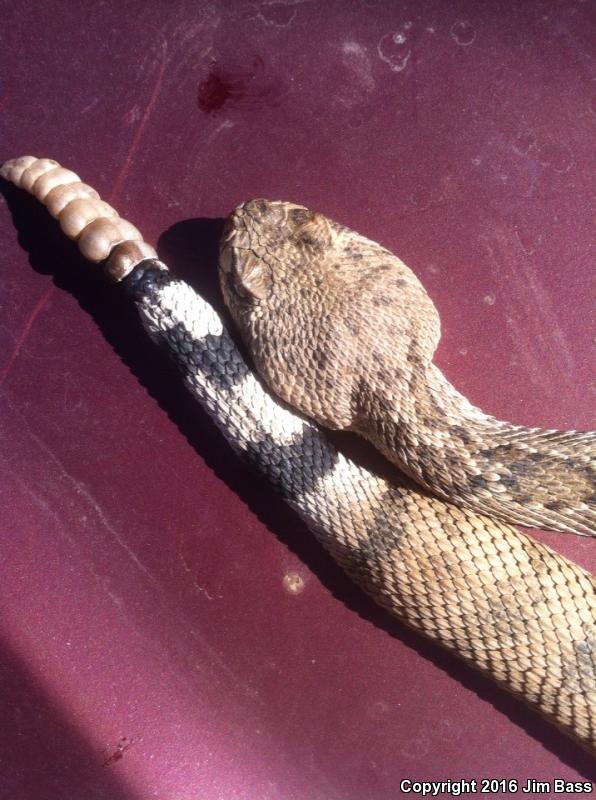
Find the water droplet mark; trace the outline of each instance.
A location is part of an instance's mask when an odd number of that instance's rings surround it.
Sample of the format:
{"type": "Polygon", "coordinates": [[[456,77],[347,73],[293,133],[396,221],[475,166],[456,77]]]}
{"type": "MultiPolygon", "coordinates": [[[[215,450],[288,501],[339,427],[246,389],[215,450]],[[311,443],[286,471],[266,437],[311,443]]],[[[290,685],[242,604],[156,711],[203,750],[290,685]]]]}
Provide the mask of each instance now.
{"type": "Polygon", "coordinates": [[[380,700],[375,702],[370,706],[369,711],[370,716],[374,719],[378,719],[386,715],[389,711],[389,705],[384,701],[380,700]]]}
{"type": "Polygon", "coordinates": [[[295,6],[282,2],[270,2],[268,3],[263,3],[259,8],[258,16],[268,25],[276,27],[289,27],[296,17],[297,10],[295,6]]]}
{"type": "Polygon", "coordinates": [[[469,21],[462,20],[464,21],[459,21],[453,24],[450,30],[451,35],[454,41],[460,46],[469,46],[476,40],[476,30],[469,21]]]}
{"type": "Polygon", "coordinates": [[[380,39],[377,49],[380,58],[389,65],[392,71],[397,72],[403,71],[407,65],[411,55],[411,49],[408,45],[407,34],[399,30],[395,32],[386,34],[380,39]]]}
{"type": "Polygon", "coordinates": [[[408,759],[418,760],[427,755],[431,748],[431,741],[428,735],[424,732],[423,732],[417,736],[408,738],[406,746],[402,750],[401,752],[404,757],[408,759]]]}
{"type": "Polygon", "coordinates": [[[536,137],[532,130],[523,130],[519,132],[512,146],[514,153],[519,156],[527,156],[532,152],[536,145],[536,137]]]}
{"type": "Polygon", "coordinates": [[[537,248],[541,245],[543,238],[541,233],[533,229],[528,229],[516,228],[515,233],[525,255],[530,256],[534,254],[537,248]]]}
{"type": "Polygon", "coordinates": [[[431,192],[427,187],[419,186],[409,196],[410,203],[417,209],[423,211],[429,208],[432,204],[433,200],[433,196],[431,192]]]}

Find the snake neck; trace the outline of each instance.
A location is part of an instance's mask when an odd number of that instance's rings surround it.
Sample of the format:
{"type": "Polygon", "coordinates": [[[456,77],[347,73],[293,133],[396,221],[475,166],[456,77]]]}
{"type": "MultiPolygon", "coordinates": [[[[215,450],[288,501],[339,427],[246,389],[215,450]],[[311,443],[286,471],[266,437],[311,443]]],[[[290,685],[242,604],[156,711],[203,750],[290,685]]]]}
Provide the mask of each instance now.
{"type": "Polygon", "coordinates": [[[491,514],[507,522],[596,536],[596,432],[583,433],[523,427],[498,420],[475,407],[452,386],[438,368],[431,364],[412,391],[402,394],[397,408],[394,398],[380,398],[377,413],[370,416],[378,421],[374,428],[362,432],[391,460],[434,494],[482,513],[491,514]]]}

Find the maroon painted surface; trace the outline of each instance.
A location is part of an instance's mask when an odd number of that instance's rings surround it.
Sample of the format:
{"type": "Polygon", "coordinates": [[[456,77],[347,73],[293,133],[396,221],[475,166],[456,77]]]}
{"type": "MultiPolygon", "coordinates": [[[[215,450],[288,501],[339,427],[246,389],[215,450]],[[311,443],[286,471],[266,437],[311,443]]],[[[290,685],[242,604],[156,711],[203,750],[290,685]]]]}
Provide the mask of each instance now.
{"type": "MultiPolygon", "coordinates": [[[[383,800],[397,796],[401,779],[493,778],[595,779],[590,757],[488,682],[376,610],[325,556],[296,517],[232,455],[206,418],[186,396],[170,366],[151,348],[127,302],[81,261],[37,206],[8,191],[0,206],[0,507],[2,539],[0,574],[0,797],[123,800],[383,800]],[[304,590],[293,596],[283,587],[288,570],[303,576],[304,590]]],[[[250,196],[284,198],[313,206],[392,248],[418,273],[440,308],[444,332],[437,360],[458,388],[486,410],[521,423],[580,428],[594,426],[594,259],[596,14],[594,2],[373,2],[22,2],[0,2],[0,160],[26,153],[51,156],[76,170],[144,231],[172,266],[213,297],[217,219],[250,196]]],[[[595,542],[542,532],[540,538],[593,571],[596,567],[595,542]]]]}

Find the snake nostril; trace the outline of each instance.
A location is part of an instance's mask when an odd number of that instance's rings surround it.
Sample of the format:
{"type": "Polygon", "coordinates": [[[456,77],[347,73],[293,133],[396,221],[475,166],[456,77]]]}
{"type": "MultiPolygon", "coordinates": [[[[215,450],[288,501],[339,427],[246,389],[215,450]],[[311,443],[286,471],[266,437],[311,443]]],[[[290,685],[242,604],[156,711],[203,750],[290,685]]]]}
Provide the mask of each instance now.
{"type": "Polygon", "coordinates": [[[290,210],[289,215],[292,222],[297,228],[304,225],[311,221],[314,216],[312,212],[305,208],[296,207],[290,210]]]}
{"type": "Polygon", "coordinates": [[[265,199],[257,198],[246,202],[241,207],[242,210],[247,216],[260,218],[268,216],[271,209],[271,203],[265,199]]]}

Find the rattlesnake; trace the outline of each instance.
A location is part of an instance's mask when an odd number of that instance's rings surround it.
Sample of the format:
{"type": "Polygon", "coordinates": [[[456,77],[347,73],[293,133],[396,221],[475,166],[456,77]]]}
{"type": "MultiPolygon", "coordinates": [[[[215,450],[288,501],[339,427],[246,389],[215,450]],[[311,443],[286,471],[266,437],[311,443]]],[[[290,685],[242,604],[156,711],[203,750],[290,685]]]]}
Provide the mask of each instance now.
{"type": "Polygon", "coordinates": [[[459,394],[431,361],[441,335],[438,311],[412,271],[398,258],[377,244],[306,208],[286,203],[253,200],[241,206],[230,216],[220,258],[221,283],[226,302],[262,377],[278,396],[326,427],[353,430],[365,436],[387,457],[425,487],[444,498],[513,523],[564,530],[596,535],[596,432],[554,431],[515,426],[485,415],[459,394]]]}
{"type": "MultiPolygon", "coordinates": [[[[316,425],[294,413],[267,392],[246,363],[216,312],[184,282],[175,279],[134,227],[123,220],[73,173],[49,160],[25,157],[4,163],[0,175],[38,196],[90,260],[104,263],[108,276],[122,283],[135,302],[147,332],[172,353],[191,392],[199,399],[236,451],[248,458],[276,487],[305,520],[324,547],[373,598],[413,628],[436,641],[500,683],[591,750],[596,752],[596,583],[593,577],[540,543],[468,507],[458,507],[394,477],[387,479],[340,453],[316,425]]],[[[259,308],[249,297],[266,298],[271,275],[255,266],[255,259],[238,258],[237,220],[252,206],[246,205],[231,218],[222,248],[223,289],[235,316],[242,316],[241,308],[259,308]],[[235,296],[243,301],[234,309],[235,296]]],[[[314,239],[334,223],[311,215],[302,218],[314,239]]],[[[464,400],[449,388],[443,401],[446,413],[460,413],[464,400]]],[[[278,204],[275,213],[291,212],[296,206],[278,204]]],[[[425,335],[432,336],[432,321],[425,335]]],[[[306,408],[316,418],[317,409],[306,408]]]]}

